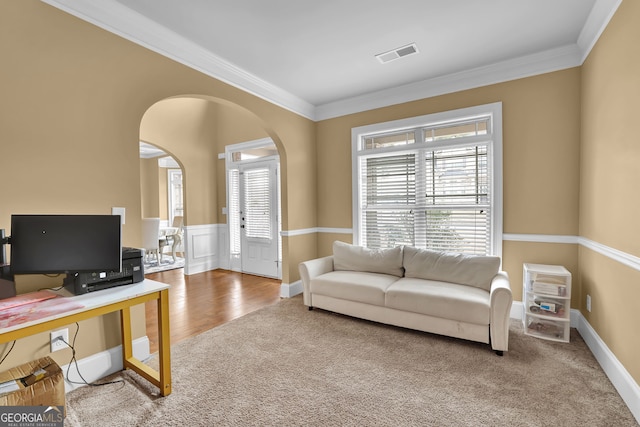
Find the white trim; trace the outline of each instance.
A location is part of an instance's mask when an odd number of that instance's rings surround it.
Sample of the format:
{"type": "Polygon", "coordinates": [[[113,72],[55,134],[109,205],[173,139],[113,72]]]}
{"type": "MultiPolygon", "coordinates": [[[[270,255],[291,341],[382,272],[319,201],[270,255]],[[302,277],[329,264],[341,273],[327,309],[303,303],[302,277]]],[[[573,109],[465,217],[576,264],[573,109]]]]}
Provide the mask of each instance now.
{"type": "MultiPolygon", "coordinates": [[[[275,220],[278,228],[281,228],[281,220],[282,216],[281,207],[281,191],[280,154],[262,157],[250,160],[233,161],[233,152],[265,147],[276,144],[271,137],[266,137],[228,145],[225,146],[224,160],[225,158],[225,175],[226,203],[228,208],[230,205],[230,195],[229,170],[238,170],[241,174],[244,167],[254,165],[259,163],[264,164],[275,165],[276,177],[276,203],[278,210],[275,220]]],[[[230,220],[231,216],[227,208],[226,217],[226,222],[224,228],[227,238],[224,250],[219,253],[226,253],[225,257],[220,256],[220,262],[225,264],[228,268],[234,271],[242,272],[242,253],[238,254],[231,254],[230,241],[231,232],[230,225],[230,220]]],[[[277,257],[278,261],[277,274],[275,278],[282,279],[282,231],[278,231],[276,235],[278,239],[277,246],[277,257]]]]}
{"type": "Polygon", "coordinates": [[[596,0],[596,1],[578,38],[577,44],[582,54],[580,63],[582,64],[586,59],[602,33],[608,25],[613,16],[622,2],[622,0],[596,0]]]}
{"type": "Polygon", "coordinates": [[[320,227],[317,229],[319,234],[320,233],[324,233],[343,234],[353,234],[353,229],[351,228],[336,228],[320,227]]]}
{"type": "MultiPolygon", "coordinates": [[[[502,257],[503,225],[503,165],[502,102],[493,103],[480,105],[385,122],[382,122],[351,128],[352,190],[352,224],[354,224],[352,237],[354,245],[360,244],[360,225],[361,209],[359,196],[360,192],[360,178],[359,161],[362,156],[373,154],[359,148],[363,137],[373,134],[410,130],[445,122],[486,117],[491,117],[491,143],[489,147],[489,155],[491,182],[491,254],[502,257]]],[[[419,149],[423,146],[427,147],[427,143],[416,143],[414,147],[407,146],[402,149],[419,149]]]]}
{"type": "MultiPolygon", "coordinates": [[[[123,364],[122,345],[117,346],[89,356],[78,361],[78,368],[83,378],[88,382],[95,382],[107,376],[119,371],[123,370],[123,364]]],[[[149,340],[147,336],[139,338],[132,341],[133,356],[139,360],[144,361],[150,357],[149,344],[149,340]]],[[[61,367],[65,380],[65,392],[67,393],[80,387],[84,387],[84,384],[77,384],[67,381],[67,370],[70,365],[65,365],[61,367]]],[[[69,376],[72,381],[77,382],[83,382],[77,373],[75,364],[73,364],[69,371],[69,376]]]]}
{"type": "Polygon", "coordinates": [[[503,233],[503,241],[516,241],[525,242],[548,243],[554,243],[577,244],[579,243],[579,239],[577,236],[565,235],[549,235],[527,234],[523,234],[503,233]]]}
{"type": "Polygon", "coordinates": [[[313,234],[318,232],[318,228],[306,228],[308,229],[287,230],[282,230],[281,232],[281,236],[284,237],[291,237],[310,234],[313,234]]]}
{"type": "Polygon", "coordinates": [[[218,244],[226,239],[226,228],[218,224],[206,224],[202,225],[183,226],[183,242],[186,258],[184,272],[185,275],[190,275],[207,271],[213,270],[220,267],[220,255],[222,247],[218,244]]]}
{"type": "MultiPolygon", "coordinates": [[[[638,422],[640,422],[640,387],[580,312],[572,309],[571,314],[571,326],[576,328],[580,334],[607,376],[614,386],[638,422]]],[[[80,371],[85,379],[90,382],[97,381],[106,376],[122,370],[122,346],[118,346],[79,360],[78,364],[80,371]]],[[[144,336],[133,341],[133,353],[136,358],[143,361],[150,357],[148,336],[144,336]]],[[[281,284],[281,297],[291,297],[302,292],[302,284],[300,280],[291,284],[281,284]]],[[[511,318],[521,320],[522,316],[522,303],[515,301],[511,309],[511,318]]],[[[68,392],[82,386],[81,385],[69,383],[65,378],[65,391],[68,392]]],[[[74,381],[78,379],[75,370],[75,366],[71,366],[71,377],[74,381]]],[[[61,367],[66,378],[67,364],[61,367]]]]}
{"type": "Polygon", "coordinates": [[[538,53],[419,82],[316,106],[226,61],[187,39],[171,31],[138,13],[116,0],[40,0],[46,3],[196,70],[309,119],[318,121],[382,107],[503,82],[578,66],[582,64],[623,0],[597,0],[576,43],[538,53]]]}
{"type": "Polygon", "coordinates": [[[580,61],[581,53],[575,44],[558,48],[477,68],[387,89],[321,105],[316,108],[315,121],[325,120],[372,109],[385,107],[437,96],[476,88],[574,67],[581,65],[580,61]]]}
{"type": "Polygon", "coordinates": [[[285,230],[281,231],[281,236],[286,237],[291,237],[310,234],[321,233],[346,234],[353,234],[353,229],[349,228],[340,228],[318,227],[303,229],[291,230],[285,230]]]}
{"type": "Polygon", "coordinates": [[[640,424],[640,387],[622,364],[611,351],[588,322],[584,316],[580,315],[578,327],[578,331],[609,379],[638,422],[640,424]]]}
{"type": "Polygon", "coordinates": [[[281,284],[280,297],[283,298],[290,298],[299,294],[303,293],[303,285],[301,280],[299,280],[291,284],[283,283],[281,284]]]}
{"type": "MultiPolygon", "coordinates": [[[[635,256],[599,243],[583,237],[568,235],[553,235],[531,234],[505,233],[501,236],[503,241],[510,241],[536,243],[577,244],[594,251],[634,269],[640,271],[640,257],[635,256]]],[[[283,237],[288,237],[319,233],[348,234],[353,234],[353,229],[349,228],[334,228],[316,227],[312,228],[284,231],[280,232],[283,237]]]]}
{"type": "Polygon", "coordinates": [[[315,107],[308,102],[240,68],[174,32],[138,13],[116,0],[83,1],[71,0],[41,0],[50,5],[164,56],[262,99],[310,119],[314,117],[315,107]]]}
{"type": "Polygon", "coordinates": [[[635,256],[619,250],[580,236],[564,235],[521,234],[505,233],[503,236],[503,241],[511,241],[539,243],[578,244],[638,271],[640,271],[640,257],[635,256]]]}
{"type": "MultiPolygon", "coordinates": [[[[571,309],[571,327],[576,328],[579,333],[613,385],[638,422],[640,422],[640,387],[622,364],[610,350],[579,310],[571,309]]],[[[522,302],[514,301],[512,305],[510,317],[517,320],[521,321],[523,313],[522,302]]]]}
{"type": "Polygon", "coordinates": [[[634,269],[640,271],[640,258],[635,256],[591,240],[583,237],[579,237],[578,240],[582,246],[606,256],[616,261],[634,269]]]}

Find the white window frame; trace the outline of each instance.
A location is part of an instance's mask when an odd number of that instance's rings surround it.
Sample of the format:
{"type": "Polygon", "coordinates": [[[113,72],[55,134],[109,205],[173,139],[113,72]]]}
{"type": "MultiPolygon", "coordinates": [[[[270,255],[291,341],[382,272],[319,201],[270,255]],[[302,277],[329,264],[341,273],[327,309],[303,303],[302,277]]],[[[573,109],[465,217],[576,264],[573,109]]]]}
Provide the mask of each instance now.
{"type": "MultiPolygon", "coordinates": [[[[361,156],[369,155],[376,150],[362,150],[364,137],[374,134],[408,131],[421,127],[437,125],[441,123],[476,119],[482,117],[490,117],[492,141],[490,147],[491,189],[490,204],[492,208],[490,245],[489,254],[502,257],[503,213],[503,165],[502,102],[494,103],[430,114],[421,116],[352,128],[352,199],[353,243],[357,245],[360,244],[361,227],[361,213],[359,175],[359,160],[361,156]]],[[[404,149],[409,149],[423,147],[430,147],[432,143],[418,142],[389,150],[385,147],[379,151],[400,152],[404,149]]]]}
{"type": "Polygon", "coordinates": [[[184,186],[180,189],[181,203],[180,207],[176,206],[175,202],[176,190],[173,185],[173,177],[176,175],[180,175],[180,179],[182,183],[184,183],[182,171],[180,168],[171,168],[167,170],[167,186],[168,198],[167,202],[168,214],[168,226],[172,225],[175,214],[178,209],[182,212],[182,216],[184,216],[184,186]]]}

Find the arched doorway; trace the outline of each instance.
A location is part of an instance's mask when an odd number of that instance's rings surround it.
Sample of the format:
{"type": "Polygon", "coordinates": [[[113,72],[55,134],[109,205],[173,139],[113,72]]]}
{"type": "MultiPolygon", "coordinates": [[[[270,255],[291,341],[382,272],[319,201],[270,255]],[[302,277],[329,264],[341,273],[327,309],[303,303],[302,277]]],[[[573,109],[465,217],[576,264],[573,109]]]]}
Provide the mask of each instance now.
{"type": "Polygon", "coordinates": [[[276,147],[270,137],[258,140],[225,146],[225,158],[227,182],[227,222],[229,237],[230,269],[251,274],[281,279],[282,252],[281,227],[280,170],[279,154],[276,147]]]}
{"type": "Polygon", "coordinates": [[[145,265],[145,272],[156,272],[176,268],[184,267],[185,263],[182,226],[184,222],[183,170],[181,165],[173,156],[162,149],[144,141],[140,141],[139,153],[140,157],[140,178],[141,218],[159,218],[160,222],[159,236],[165,243],[158,248],[163,252],[153,263],[149,262],[145,265]]]}
{"type": "MultiPolygon", "coordinates": [[[[184,228],[185,274],[193,274],[219,268],[231,269],[230,234],[227,195],[227,179],[224,153],[227,147],[242,142],[271,138],[271,145],[279,159],[279,140],[268,132],[259,118],[247,110],[227,101],[206,96],[177,96],[162,100],[154,104],[145,112],[140,124],[140,139],[171,154],[182,166],[184,207],[184,228]]],[[[282,253],[277,231],[276,259],[272,261],[277,267],[275,274],[264,274],[273,277],[281,277],[282,253]]],[[[271,204],[272,209],[279,208],[280,204],[276,202],[271,204]]],[[[279,212],[275,217],[280,220],[279,212]]]]}

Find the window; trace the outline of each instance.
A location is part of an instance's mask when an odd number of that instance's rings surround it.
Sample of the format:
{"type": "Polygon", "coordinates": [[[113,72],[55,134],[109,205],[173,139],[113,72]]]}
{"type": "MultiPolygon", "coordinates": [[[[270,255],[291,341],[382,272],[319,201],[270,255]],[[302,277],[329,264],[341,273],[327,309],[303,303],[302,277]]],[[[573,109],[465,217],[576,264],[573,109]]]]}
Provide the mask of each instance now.
{"type": "Polygon", "coordinates": [[[228,212],[229,212],[228,216],[230,240],[230,253],[233,255],[239,255],[241,252],[240,217],[240,198],[239,169],[230,169],[228,172],[228,205],[229,203],[228,212]]]}
{"type": "Polygon", "coordinates": [[[175,216],[184,216],[183,197],[183,190],[182,169],[168,169],[168,224],[171,225],[175,216]]]}
{"type": "Polygon", "coordinates": [[[272,211],[271,200],[271,191],[270,168],[258,168],[244,171],[244,189],[245,209],[243,213],[245,220],[245,233],[248,238],[272,240],[272,229],[271,225],[273,216],[276,211],[272,211]]]}
{"type": "Polygon", "coordinates": [[[501,104],[497,103],[353,129],[354,223],[354,243],[373,248],[387,248],[399,245],[408,245],[436,250],[451,251],[473,254],[501,254],[502,220],[502,173],[501,104]]]}

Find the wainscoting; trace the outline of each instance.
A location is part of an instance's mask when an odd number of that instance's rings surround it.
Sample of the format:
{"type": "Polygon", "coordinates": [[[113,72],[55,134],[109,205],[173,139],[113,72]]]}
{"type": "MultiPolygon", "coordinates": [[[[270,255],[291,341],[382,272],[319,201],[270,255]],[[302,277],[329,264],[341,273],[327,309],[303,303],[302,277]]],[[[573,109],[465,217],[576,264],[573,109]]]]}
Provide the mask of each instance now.
{"type": "Polygon", "coordinates": [[[184,244],[186,260],[184,274],[190,275],[204,272],[220,268],[228,269],[229,259],[229,253],[228,234],[226,224],[210,224],[206,225],[184,226],[184,244]]]}

